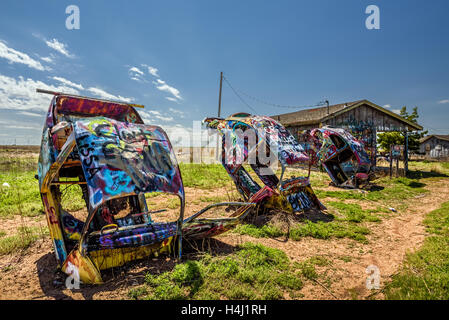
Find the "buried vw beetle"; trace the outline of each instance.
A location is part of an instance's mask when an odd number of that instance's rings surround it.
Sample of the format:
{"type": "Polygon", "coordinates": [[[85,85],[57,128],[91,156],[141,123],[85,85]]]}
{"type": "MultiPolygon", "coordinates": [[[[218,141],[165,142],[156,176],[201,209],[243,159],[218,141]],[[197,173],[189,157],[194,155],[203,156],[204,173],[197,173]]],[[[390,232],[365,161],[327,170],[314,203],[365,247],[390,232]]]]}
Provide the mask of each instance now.
{"type": "Polygon", "coordinates": [[[310,184],[309,177],[292,177],[284,179],[287,167],[297,164],[309,162],[309,158],[303,148],[291,134],[278,122],[266,116],[257,116],[244,113],[237,113],[225,119],[219,118],[207,118],[203,120],[207,128],[218,130],[222,137],[222,164],[234,182],[239,192],[246,201],[258,204],[259,210],[282,210],[288,212],[303,212],[311,209],[322,210],[326,209],[316,196],[310,184]],[[256,182],[245,168],[244,163],[248,163],[261,183],[256,182]],[[280,174],[276,175],[273,164],[281,166],[280,174]]]}
{"type": "Polygon", "coordinates": [[[67,274],[76,274],[83,283],[102,283],[101,270],[122,265],[130,261],[165,252],[181,257],[183,237],[195,239],[213,236],[232,228],[251,211],[255,204],[247,202],[217,203],[209,206],[184,220],[185,202],[185,192],[179,167],[167,134],[159,126],[145,125],[135,109],[136,105],[82,97],[40,90],[54,95],[49,109],[44,127],[38,166],[39,187],[58,265],[67,274]],[[150,211],[144,194],[156,192],[172,195],[178,198],[180,203],[178,217],[175,221],[155,222],[152,216],[160,211],[150,211]],[[62,194],[61,186],[79,185],[87,208],[87,217],[80,220],[63,208],[61,201],[62,194]],[[199,218],[211,209],[232,207],[235,211],[231,218],[199,218]]]}
{"type": "Polygon", "coordinates": [[[327,172],[335,186],[353,188],[357,188],[359,185],[367,183],[372,176],[371,171],[371,163],[368,155],[364,149],[363,143],[354,138],[350,133],[343,129],[326,126],[322,128],[317,128],[310,131],[308,147],[309,154],[314,165],[322,165],[327,172]]]}

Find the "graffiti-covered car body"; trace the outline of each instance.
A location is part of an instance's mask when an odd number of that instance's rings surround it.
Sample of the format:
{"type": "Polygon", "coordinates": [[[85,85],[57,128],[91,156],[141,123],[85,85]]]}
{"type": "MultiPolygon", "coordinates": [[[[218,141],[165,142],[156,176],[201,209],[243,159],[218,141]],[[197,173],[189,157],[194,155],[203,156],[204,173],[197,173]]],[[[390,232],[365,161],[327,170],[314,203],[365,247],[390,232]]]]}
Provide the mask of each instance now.
{"type": "Polygon", "coordinates": [[[39,186],[57,261],[63,271],[69,274],[75,273],[83,283],[102,283],[100,270],[122,265],[127,262],[155,253],[172,251],[176,242],[181,250],[181,230],[184,208],[184,192],[181,175],[169,139],[161,127],[145,125],[133,105],[65,95],[60,94],[53,97],[44,127],[38,167],[39,186]],[[153,222],[144,197],[147,192],[162,192],[179,196],[180,206],[179,218],[175,221],[160,223],[153,222]],[[86,221],[78,220],[61,206],[61,185],[80,185],[88,212],[86,221]],[[126,210],[130,213],[125,217],[115,219],[114,214],[122,210],[126,210]]]}
{"type": "Polygon", "coordinates": [[[38,177],[41,196],[58,264],[65,273],[75,275],[82,283],[102,283],[101,270],[122,265],[130,261],[161,253],[173,253],[180,258],[184,230],[187,237],[194,238],[209,237],[225,231],[234,226],[254,207],[254,203],[217,203],[215,207],[234,206],[237,215],[226,219],[200,219],[199,216],[208,211],[208,207],[184,221],[185,193],[180,170],[168,136],[161,127],[144,124],[134,105],[103,100],[54,93],[44,126],[38,166],[38,177]],[[176,196],[180,201],[178,218],[173,221],[155,222],[151,216],[157,212],[148,210],[145,194],[155,192],[176,196]],[[83,220],[75,217],[62,207],[60,186],[79,185],[87,210],[87,217],[83,220]]]}
{"type": "Polygon", "coordinates": [[[312,189],[308,177],[292,177],[288,179],[283,179],[287,167],[299,163],[308,163],[309,158],[302,147],[296,140],[280,123],[266,116],[256,116],[245,113],[237,113],[225,119],[219,118],[207,118],[203,120],[207,128],[218,130],[222,138],[222,155],[221,160],[222,164],[245,200],[258,203],[260,208],[283,210],[291,212],[299,212],[314,208],[321,210],[325,209],[324,205],[319,201],[312,189]],[[264,186],[260,186],[247,171],[244,166],[245,162],[249,164],[260,181],[264,186]],[[280,164],[281,168],[279,177],[272,168],[274,164],[280,164]]]}
{"type": "Polygon", "coordinates": [[[349,187],[357,187],[359,183],[362,183],[368,180],[371,168],[371,162],[366,152],[362,143],[353,137],[350,133],[343,129],[325,126],[327,127],[317,128],[310,131],[308,150],[309,155],[315,165],[322,165],[325,169],[333,182],[336,186],[349,187]]]}

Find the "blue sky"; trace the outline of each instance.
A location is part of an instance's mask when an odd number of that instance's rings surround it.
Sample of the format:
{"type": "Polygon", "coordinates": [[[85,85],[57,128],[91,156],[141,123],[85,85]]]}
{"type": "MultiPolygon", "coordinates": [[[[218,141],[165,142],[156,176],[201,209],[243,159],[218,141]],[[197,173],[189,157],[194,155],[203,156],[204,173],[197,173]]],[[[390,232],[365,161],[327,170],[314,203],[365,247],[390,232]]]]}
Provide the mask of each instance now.
{"type": "MultiPolygon", "coordinates": [[[[420,123],[432,133],[449,135],[449,1],[422,1],[359,1],[355,0],[277,1],[40,1],[2,0],[0,14],[0,144],[23,143],[39,144],[44,114],[52,97],[34,93],[35,87],[41,87],[92,96],[130,101],[145,105],[144,116],[146,122],[159,125],[169,130],[176,128],[192,128],[192,121],[217,114],[219,71],[223,72],[234,88],[265,101],[281,105],[311,105],[327,98],[331,104],[366,99],[396,111],[402,106],[419,107],[420,123]],[[372,3],[380,8],[380,30],[368,30],[365,26],[365,8],[372,3]],[[65,25],[67,5],[76,4],[80,10],[80,30],[68,30],[65,25]]],[[[242,103],[224,82],[222,110],[224,116],[240,111],[270,115],[294,111],[287,108],[276,108],[242,96],[251,108],[242,103]]]]}

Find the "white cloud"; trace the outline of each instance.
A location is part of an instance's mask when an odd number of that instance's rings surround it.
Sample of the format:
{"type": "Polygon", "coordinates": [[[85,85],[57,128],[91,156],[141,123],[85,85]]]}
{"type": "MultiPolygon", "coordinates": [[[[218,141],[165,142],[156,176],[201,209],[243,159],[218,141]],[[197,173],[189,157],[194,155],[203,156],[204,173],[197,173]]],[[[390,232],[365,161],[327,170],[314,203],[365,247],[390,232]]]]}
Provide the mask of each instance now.
{"type": "Polygon", "coordinates": [[[392,113],[393,112],[397,114],[400,114],[400,111],[402,110],[398,109],[392,109],[392,113]]]}
{"type": "Polygon", "coordinates": [[[42,60],[48,63],[52,63],[54,62],[52,57],[48,56],[49,57],[41,57],[41,61],[42,60]]]}
{"type": "Polygon", "coordinates": [[[389,104],[387,104],[383,106],[383,108],[387,108],[387,109],[391,108],[391,105],[389,104]]]}
{"type": "Polygon", "coordinates": [[[43,113],[34,113],[26,111],[20,111],[17,113],[23,115],[28,116],[37,117],[41,117],[45,114],[43,113]]]}
{"type": "Polygon", "coordinates": [[[81,84],[77,84],[66,79],[61,77],[59,77],[55,76],[51,78],[62,83],[68,86],[75,88],[79,90],[84,90],[84,88],[81,84]]]}
{"type": "Polygon", "coordinates": [[[144,77],[144,72],[138,68],[136,67],[131,67],[128,72],[131,79],[138,82],[147,82],[144,77]]]}
{"type": "Polygon", "coordinates": [[[438,104],[445,104],[449,103],[449,99],[446,99],[438,101],[438,104]]]}
{"type": "Polygon", "coordinates": [[[180,91],[177,89],[171,86],[170,86],[164,81],[160,79],[157,79],[157,82],[156,87],[158,90],[166,92],[172,94],[175,98],[179,100],[183,100],[183,99],[180,94],[180,91]]]}
{"type": "Polygon", "coordinates": [[[0,108],[25,110],[34,109],[43,110],[47,111],[51,100],[51,96],[35,92],[37,88],[45,89],[50,91],[63,92],[71,94],[79,94],[79,91],[71,87],[64,85],[52,85],[39,81],[28,78],[26,79],[21,76],[16,78],[0,75],[0,108]]]}
{"type": "Polygon", "coordinates": [[[41,129],[42,127],[42,125],[38,125],[32,126],[32,125],[14,124],[11,124],[3,126],[3,128],[16,129],[28,130],[32,130],[41,129]]]}
{"type": "Polygon", "coordinates": [[[170,101],[177,102],[178,100],[176,98],[170,97],[165,97],[166,99],[170,101]]]}
{"type": "Polygon", "coordinates": [[[134,101],[134,98],[123,97],[119,95],[118,96],[111,94],[107,92],[102,89],[94,87],[91,87],[86,90],[93,94],[103,99],[113,100],[120,101],[128,103],[134,101]]]}
{"type": "Polygon", "coordinates": [[[163,115],[158,111],[154,110],[149,110],[147,111],[139,111],[139,114],[141,114],[143,120],[147,120],[150,123],[154,124],[155,119],[166,122],[170,122],[174,120],[173,117],[169,116],[163,115]]]}
{"type": "Polygon", "coordinates": [[[45,43],[51,48],[57,51],[67,57],[72,58],[75,56],[71,54],[70,54],[67,48],[67,45],[61,42],[60,42],[55,38],[50,41],[49,40],[45,40],[45,43]]]}
{"type": "Polygon", "coordinates": [[[144,75],[144,72],[142,71],[136,67],[132,67],[128,70],[131,72],[138,73],[136,74],[144,75]]]}
{"type": "Polygon", "coordinates": [[[31,58],[31,57],[24,53],[16,50],[7,46],[4,42],[0,40],[0,58],[5,58],[10,63],[17,63],[26,65],[31,68],[42,71],[49,70],[51,69],[47,67],[45,67],[38,61],[31,58]]]}
{"type": "Polygon", "coordinates": [[[169,111],[175,114],[177,114],[182,118],[184,118],[185,113],[183,111],[172,108],[169,108],[169,111]]]}
{"type": "Polygon", "coordinates": [[[149,73],[150,74],[154,76],[155,77],[159,78],[158,71],[160,71],[156,68],[145,64],[142,64],[142,66],[146,67],[149,73]]]}

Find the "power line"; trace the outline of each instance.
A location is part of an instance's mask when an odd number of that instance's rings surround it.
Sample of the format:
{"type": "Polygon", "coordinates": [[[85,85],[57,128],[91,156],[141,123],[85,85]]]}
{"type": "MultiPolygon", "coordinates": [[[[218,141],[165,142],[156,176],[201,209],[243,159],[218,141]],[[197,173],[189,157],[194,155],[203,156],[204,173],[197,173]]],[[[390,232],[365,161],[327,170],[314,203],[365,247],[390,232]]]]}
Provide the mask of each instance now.
{"type": "Polygon", "coordinates": [[[243,103],[249,108],[255,112],[257,115],[257,111],[248,104],[237,92],[230,83],[227,79],[227,78],[223,76],[223,78],[225,81],[227,83],[234,93],[241,101],[243,103]]]}
{"type": "MultiPolygon", "coordinates": [[[[229,81],[223,75],[223,77],[228,84],[237,96],[239,96],[242,101],[242,99],[238,94],[237,92],[257,102],[267,105],[279,108],[284,108],[299,109],[317,107],[326,105],[326,101],[321,101],[313,105],[294,106],[290,105],[282,105],[274,103],[268,102],[264,100],[253,96],[240,90],[235,89],[231,86],[229,81]]],[[[246,102],[244,103],[248,105],[246,102]]]]}

